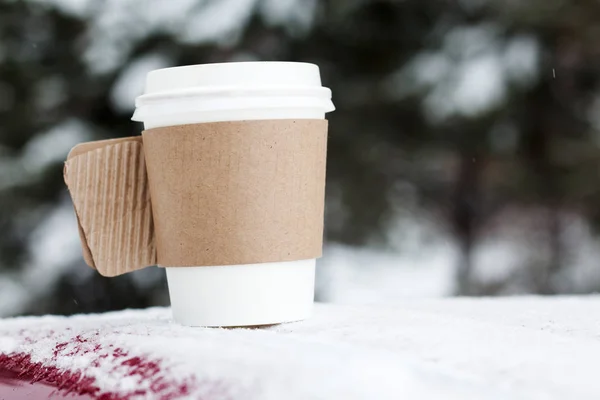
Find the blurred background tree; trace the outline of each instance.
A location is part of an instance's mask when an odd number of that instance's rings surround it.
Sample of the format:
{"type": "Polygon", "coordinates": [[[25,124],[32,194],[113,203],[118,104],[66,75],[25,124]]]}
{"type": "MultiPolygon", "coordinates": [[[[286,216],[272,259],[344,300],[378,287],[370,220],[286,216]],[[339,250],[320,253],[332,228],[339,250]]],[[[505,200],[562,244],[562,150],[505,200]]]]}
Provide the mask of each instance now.
{"type": "Polygon", "coordinates": [[[349,276],[368,277],[360,286],[349,286],[346,296],[359,301],[366,286],[375,291],[403,294],[410,287],[418,295],[484,295],[526,293],[556,294],[594,292],[600,288],[600,245],[596,236],[600,221],[600,156],[598,134],[600,127],[600,3],[594,0],[435,0],[431,1],[303,0],[0,0],[0,314],[89,312],[168,303],[163,273],[155,268],[114,279],[105,279],[83,266],[71,207],[62,178],[62,163],[70,147],[81,141],[138,134],[141,127],[130,121],[135,96],[141,94],[146,73],[155,68],[200,63],[263,60],[307,61],[320,65],[323,83],[332,89],[337,110],[330,116],[325,255],[319,270],[318,299],[340,301],[340,286],[349,276]],[[424,281],[441,283],[432,291],[418,292],[424,281]],[[348,257],[359,260],[349,266],[348,257]]]}

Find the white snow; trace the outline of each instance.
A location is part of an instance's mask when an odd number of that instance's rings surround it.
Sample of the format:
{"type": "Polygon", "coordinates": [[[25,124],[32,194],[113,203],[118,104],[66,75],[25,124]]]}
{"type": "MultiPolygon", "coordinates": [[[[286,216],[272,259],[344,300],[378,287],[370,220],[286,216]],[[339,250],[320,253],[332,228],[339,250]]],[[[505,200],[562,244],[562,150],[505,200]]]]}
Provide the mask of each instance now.
{"type": "Polygon", "coordinates": [[[26,305],[30,295],[17,277],[12,274],[5,273],[0,280],[0,317],[14,315],[22,310],[22,308],[26,305]]]}
{"type": "Polygon", "coordinates": [[[473,117],[486,113],[496,108],[506,99],[506,83],[499,55],[495,52],[490,51],[464,60],[455,66],[448,79],[441,80],[426,97],[424,103],[425,112],[433,123],[441,122],[454,115],[473,117]]]}
{"type": "Polygon", "coordinates": [[[93,7],[91,7],[93,0],[28,0],[31,2],[37,3],[42,5],[46,7],[51,6],[55,7],[58,10],[66,15],[77,17],[83,17],[89,15],[89,13],[93,11],[93,7]]]}
{"type": "Polygon", "coordinates": [[[35,104],[41,114],[51,112],[62,103],[67,100],[67,85],[64,77],[58,76],[52,76],[41,80],[36,86],[35,104]]]}
{"type": "Polygon", "coordinates": [[[27,145],[19,155],[9,153],[0,158],[0,191],[9,190],[16,186],[25,185],[36,181],[44,177],[43,174],[50,165],[63,161],[72,147],[82,141],[91,140],[91,131],[87,124],[76,118],[72,118],[64,121],[46,131],[38,133],[27,145]]]}
{"type": "Polygon", "coordinates": [[[49,213],[47,217],[36,229],[32,235],[29,246],[31,254],[30,264],[26,267],[24,275],[26,282],[30,282],[30,289],[41,289],[50,285],[65,269],[81,258],[80,241],[77,230],[77,223],[72,204],[65,199],[56,209],[49,213]]]}
{"type": "Polygon", "coordinates": [[[503,235],[484,239],[474,249],[472,256],[472,260],[474,267],[473,278],[482,282],[488,282],[501,281],[508,278],[517,268],[523,265],[523,260],[526,260],[530,250],[530,244],[525,241],[519,241],[507,235],[503,235]]]}
{"type": "Polygon", "coordinates": [[[426,85],[437,84],[449,70],[451,66],[449,58],[444,53],[438,52],[427,52],[420,54],[418,54],[412,62],[413,63],[412,67],[416,76],[418,82],[426,85]]]}
{"type": "Polygon", "coordinates": [[[45,132],[42,132],[29,141],[23,152],[21,161],[25,168],[33,172],[43,170],[51,164],[64,161],[69,151],[77,144],[91,139],[92,135],[89,126],[80,120],[76,119],[70,119],[61,123],[45,132]]]}
{"type": "Polygon", "coordinates": [[[586,116],[588,120],[593,127],[595,136],[594,137],[596,146],[600,146],[600,94],[596,94],[591,102],[587,111],[586,116]]]}
{"type": "Polygon", "coordinates": [[[507,91],[510,84],[521,86],[530,86],[536,82],[539,72],[540,49],[537,40],[530,35],[521,34],[503,39],[498,26],[488,23],[473,25],[457,26],[445,34],[443,46],[436,51],[429,50],[417,54],[405,65],[385,80],[386,85],[384,89],[391,98],[402,98],[418,92],[425,91],[423,111],[432,124],[439,124],[454,116],[472,118],[493,111],[502,105],[507,99],[507,91]]]}
{"type": "Polygon", "coordinates": [[[476,25],[462,25],[456,26],[449,30],[444,36],[444,50],[452,57],[460,60],[464,60],[490,50],[497,45],[498,38],[500,31],[499,27],[493,23],[484,22],[476,25]]]}
{"type": "Polygon", "coordinates": [[[183,327],[170,322],[170,310],[161,308],[67,318],[55,317],[8,319],[0,323],[0,351],[31,354],[34,361],[69,370],[81,369],[86,374],[94,377],[103,390],[125,392],[133,388],[146,388],[151,383],[140,377],[121,378],[130,371],[111,353],[116,347],[126,351],[129,357],[138,356],[160,362],[160,376],[172,384],[192,379],[195,383],[189,397],[199,398],[210,393],[210,399],[396,399],[400,398],[417,399],[596,399],[600,388],[596,366],[600,357],[600,322],[592,316],[600,314],[600,296],[585,297],[478,299],[408,300],[395,307],[316,304],[315,317],[306,321],[258,329],[215,329],[183,327]],[[66,346],[54,357],[54,345],[65,342],[66,346]],[[77,348],[94,349],[97,343],[99,351],[76,352],[77,348]],[[85,340],[76,346],[77,338],[85,340]]]}
{"type": "MultiPolygon", "coordinates": [[[[13,315],[23,312],[28,303],[52,287],[53,283],[63,272],[81,257],[81,252],[74,213],[71,202],[65,196],[62,202],[53,209],[42,208],[31,210],[24,214],[14,216],[16,221],[27,220],[37,213],[45,216],[32,233],[32,239],[28,245],[31,255],[22,271],[0,276],[0,316],[13,315]]],[[[9,155],[0,161],[0,190],[10,190],[15,186],[33,182],[44,178],[44,174],[51,165],[61,163],[66,157],[70,149],[78,143],[91,139],[92,135],[89,126],[77,119],[68,119],[45,132],[41,132],[31,140],[19,155],[9,155]]]]}
{"type": "MultiPolygon", "coordinates": [[[[29,257],[22,271],[3,275],[0,279],[0,317],[17,315],[26,311],[31,302],[46,295],[55,288],[55,282],[68,272],[72,282],[89,278],[90,274],[98,273],[84,264],[82,256],[80,241],[77,229],[77,223],[71,200],[65,197],[56,208],[48,212],[46,217],[33,232],[29,246],[29,257]]],[[[147,268],[131,274],[132,282],[142,291],[156,286],[158,282],[165,279],[163,268],[147,268]]]]}
{"type": "Polygon", "coordinates": [[[447,100],[453,103],[458,115],[475,116],[491,110],[498,106],[504,101],[506,94],[506,85],[504,79],[504,74],[498,56],[492,52],[475,57],[462,65],[457,75],[457,81],[452,90],[453,95],[447,100]]]}
{"type": "Polygon", "coordinates": [[[18,273],[1,277],[0,282],[0,316],[16,315],[25,311],[29,303],[53,288],[54,283],[67,269],[72,267],[81,257],[80,241],[77,230],[77,224],[72,205],[66,198],[60,205],[50,212],[33,233],[31,241],[29,245],[30,257],[23,270],[18,273]]]}
{"type": "Polygon", "coordinates": [[[258,3],[260,13],[268,24],[275,26],[282,26],[289,29],[293,28],[304,31],[312,25],[316,12],[317,0],[263,0],[258,3]]]}
{"type": "Polygon", "coordinates": [[[0,354],[9,354],[13,352],[18,349],[19,344],[19,340],[16,339],[11,337],[1,337],[0,340],[0,354]]]}
{"type": "Polygon", "coordinates": [[[133,111],[135,107],[135,98],[143,93],[146,81],[146,77],[149,72],[153,70],[172,66],[170,62],[164,55],[158,54],[148,54],[134,60],[121,72],[112,89],[110,95],[111,101],[116,110],[129,113],[133,111]]]}
{"type": "Polygon", "coordinates": [[[522,86],[530,86],[536,83],[538,74],[540,54],[540,47],[537,41],[534,37],[527,35],[521,35],[511,39],[507,44],[503,56],[503,67],[510,80],[522,86]]]}
{"type": "Polygon", "coordinates": [[[207,2],[204,7],[197,7],[182,20],[182,29],[179,30],[178,35],[184,42],[192,43],[211,42],[226,44],[237,38],[251,16],[256,4],[257,0],[222,0],[218,1],[207,2]]]}
{"type": "Polygon", "coordinates": [[[361,248],[339,245],[329,245],[325,248],[323,258],[318,262],[317,275],[317,289],[320,301],[357,304],[393,304],[407,297],[437,297],[452,294],[452,276],[455,265],[456,253],[454,248],[439,244],[432,245],[429,251],[416,251],[396,252],[388,250],[361,248]]]}
{"type": "Polygon", "coordinates": [[[226,46],[237,40],[253,13],[258,13],[268,24],[304,31],[311,26],[316,10],[316,2],[312,0],[278,0],[274,1],[242,0],[201,1],[195,0],[108,0],[100,2],[87,0],[28,0],[31,2],[54,8],[65,14],[78,18],[87,20],[86,44],[84,59],[91,72],[100,74],[113,72],[118,66],[127,61],[134,46],[153,34],[166,34],[184,43],[213,43],[226,46]]]}

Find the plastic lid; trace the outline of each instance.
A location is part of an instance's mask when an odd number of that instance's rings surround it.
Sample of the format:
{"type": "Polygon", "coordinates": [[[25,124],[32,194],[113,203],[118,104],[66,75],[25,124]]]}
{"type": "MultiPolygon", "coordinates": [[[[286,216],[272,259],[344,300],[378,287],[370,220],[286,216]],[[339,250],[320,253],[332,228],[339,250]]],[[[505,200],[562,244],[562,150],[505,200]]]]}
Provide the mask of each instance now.
{"type": "Polygon", "coordinates": [[[308,63],[288,62],[235,62],[233,63],[220,63],[196,65],[168,68],[151,71],[147,76],[145,94],[151,94],[191,88],[242,87],[271,86],[290,86],[321,87],[320,71],[317,65],[308,63]]]}
{"type": "Polygon", "coordinates": [[[319,67],[313,64],[290,62],[241,62],[239,63],[223,63],[196,65],[161,69],[150,72],[147,77],[145,94],[136,99],[136,111],[132,119],[138,121],[144,121],[146,117],[177,112],[262,108],[311,108],[329,112],[335,109],[331,99],[331,90],[321,86],[319,67]]]}

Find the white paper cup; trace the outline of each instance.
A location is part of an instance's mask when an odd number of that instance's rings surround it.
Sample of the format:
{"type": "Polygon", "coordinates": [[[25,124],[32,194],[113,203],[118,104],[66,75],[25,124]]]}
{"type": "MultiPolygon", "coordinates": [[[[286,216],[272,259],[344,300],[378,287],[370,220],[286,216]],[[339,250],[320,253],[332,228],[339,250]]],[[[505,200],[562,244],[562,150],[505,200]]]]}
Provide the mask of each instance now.
{"type": "MultiPolygon", "coordinates": [[[[207,122],[276,119],[324,119],[325,113],[334,110],[329,89],[322,87],[318,67],[314,64],[285,62],[243,62],[199,65],[154,70],[148,74],[145,93],[136,99],[136,110],[132,119],[144,123],[145,129],[207,122]]],[[[176,322],[191,326],[246,326],[272,324],[301,320],[310,316],[314,297],[315,259],[294,261],[222,266],[172,267],[166,268],[173,317],[176,322]]]]}

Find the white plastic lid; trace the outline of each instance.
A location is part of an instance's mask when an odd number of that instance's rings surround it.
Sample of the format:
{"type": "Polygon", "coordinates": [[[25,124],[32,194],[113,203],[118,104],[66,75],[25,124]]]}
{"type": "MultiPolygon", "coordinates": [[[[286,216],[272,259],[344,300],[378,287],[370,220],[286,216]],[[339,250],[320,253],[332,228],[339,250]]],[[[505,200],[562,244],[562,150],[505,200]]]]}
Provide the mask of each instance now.
{"type": "Polygon", "coordinates": [[[331,90],[321,86],[319,67],[308,63],[284,62],[240,62],[238,63],[220,63],[168,68],[153,71],[148,73],[145,94],[136,98],[136,110],[132,119],[136,121],[143,121],[152,116],[189,112],[199,112],[277,108],[318,109],[326,113],[335,109],[331,99],[331,90]]]}

